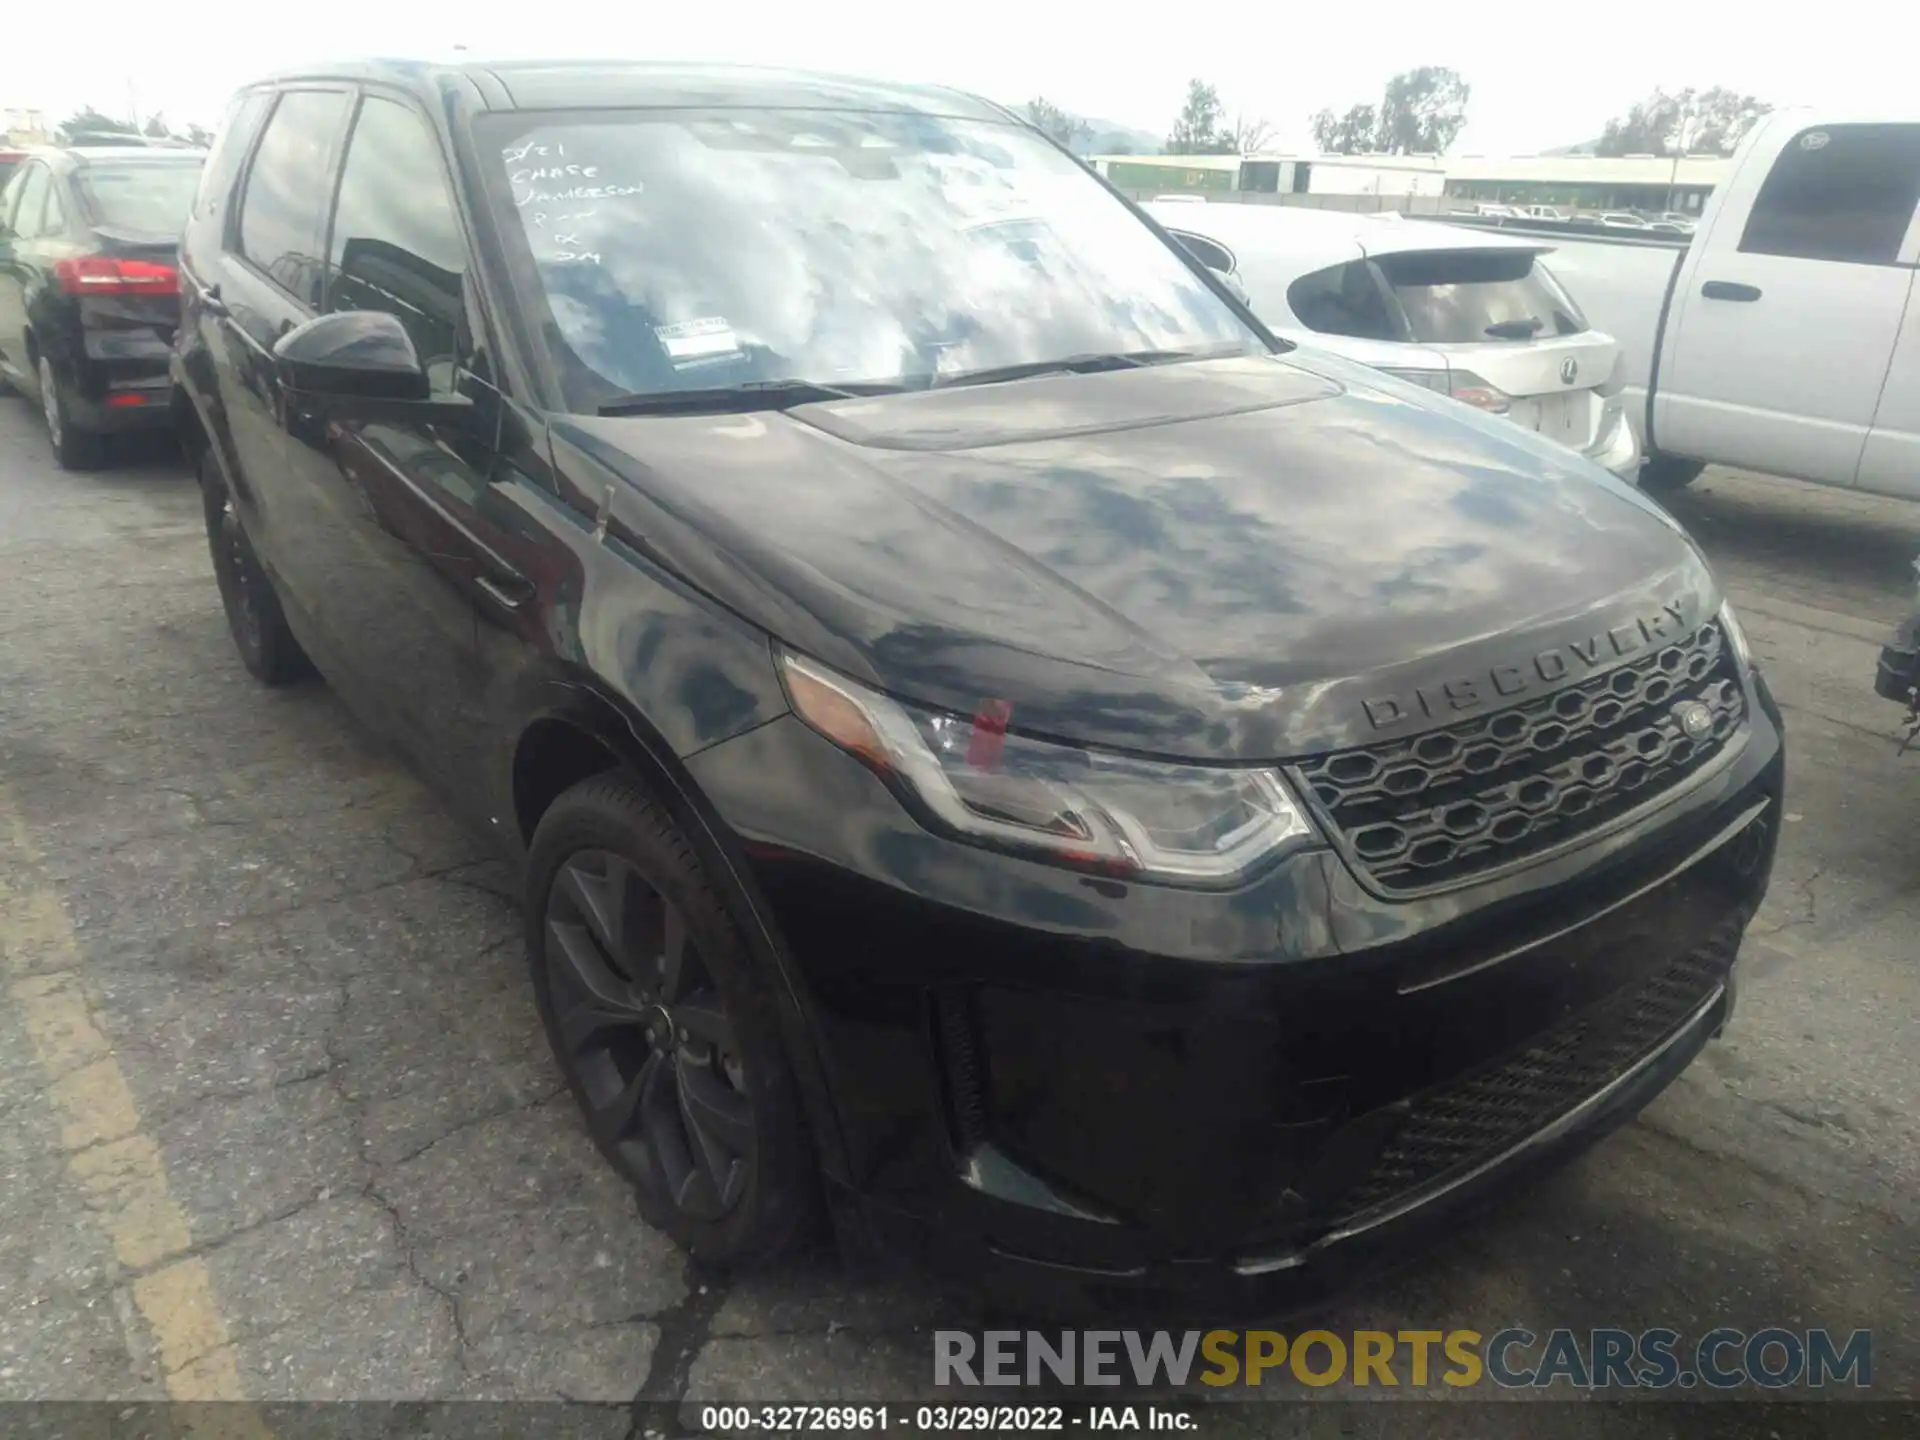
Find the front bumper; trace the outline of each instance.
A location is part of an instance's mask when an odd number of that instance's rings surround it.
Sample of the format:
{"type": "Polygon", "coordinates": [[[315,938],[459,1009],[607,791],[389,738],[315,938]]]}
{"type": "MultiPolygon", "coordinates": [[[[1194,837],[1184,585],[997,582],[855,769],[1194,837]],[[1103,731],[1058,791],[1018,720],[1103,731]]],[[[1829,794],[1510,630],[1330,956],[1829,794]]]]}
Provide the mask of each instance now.
{"type": "Polygon", "coordinates": [[[818,1060],[815,1123],[835,1134],[832,1180],[850,1231],[1021,1301],[1284,1303],[1333,1289],[1422,1242],[1451,1218],[1632,1114],[1676,1075],[1727,1017],[1731,961],[1771,872],[1782,772],[1778,713],[1756,678],[1749,730],[1730,763],[1629,828],[1516,874],[1417,900],[1386,901],[1365,891],[1332,851],[1307,852],[1236,892],[1205,894],[1087,877],[951,843],[920,830],[872,775],[790,716],[694,756],[691,772],[739,842],[743,872],[774,937],[818,1060]]]}

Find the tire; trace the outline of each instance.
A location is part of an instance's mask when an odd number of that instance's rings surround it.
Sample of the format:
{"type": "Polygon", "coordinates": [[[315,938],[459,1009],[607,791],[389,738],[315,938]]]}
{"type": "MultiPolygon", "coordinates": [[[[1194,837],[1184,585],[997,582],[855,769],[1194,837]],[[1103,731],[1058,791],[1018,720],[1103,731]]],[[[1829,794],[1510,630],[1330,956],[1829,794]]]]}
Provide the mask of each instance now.
{"type": "Polygon", "coordinates": [[[555,1057],[601,1154],[634,1188],[641,1217],[703,1263],[729,1268],[765,1263],[795,1247],[811,1230],[817,1211],[818,1179],[797,1090],[781,1041],[775,1003],[758,978],[748,948],[688,842],[666,810],[627,773],[609,772],[584,780],[561,795],[542,818],[531,844],[525,912],[527,945],[536,1000],[555,1057]]]}
{"type": "Polygon", "coordinates": [[[50,361],[42,355],[37,361],[37,379],[41,394],[42,413],[57,464],[67,471],[86,471],[99,468],[106,460],[105,437],[99,433],[80,428],[72,421],[67,401],[50,361]]]}
{"type": "Polygon", "coordinates": [[[281,605],[248,540],[211,450],[203,451],[199,467],[209,548],[230,633],[247,670],[267,686],[283,686],[311,676],[313,667],[288,626],[281,605]]]}
{"type": "Polygon", "coordinates": [[[1704,470],[1704,464],[1663,455],[1654,455],[1647,460],[1640,471],[1639,486],[1644,491],[1657,497],[1676,493],[1690,485],[1704,470]]]}

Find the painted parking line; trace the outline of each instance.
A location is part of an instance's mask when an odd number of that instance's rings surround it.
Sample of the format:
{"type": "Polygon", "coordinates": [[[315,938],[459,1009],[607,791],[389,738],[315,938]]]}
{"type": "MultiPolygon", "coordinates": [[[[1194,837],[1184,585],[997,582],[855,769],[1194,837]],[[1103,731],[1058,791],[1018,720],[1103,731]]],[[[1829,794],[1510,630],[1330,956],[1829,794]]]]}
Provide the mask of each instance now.
{"type": "MultiPolygon", "coordinates": [[[[59,896],[39,878],[43,867],[26,825],[0,783],[0,976],[49,1082],[48,1096],[58,1122],[69,1179],[132,1279],[131,1298],[151,1337],[170,1398],[181,1401],[243,1401],[235,1350],[203,1260],[186,1255],[193,1245],[190,1219],[170,1192],[160,1147],[142,1131],[137,1105],[107,1038],[96,1022],[83,977],[81,952],[59,896]]],[[[222,1406],[214,1429],[237,1440],[270,1434],[251,1407],[222,1406]]]]}

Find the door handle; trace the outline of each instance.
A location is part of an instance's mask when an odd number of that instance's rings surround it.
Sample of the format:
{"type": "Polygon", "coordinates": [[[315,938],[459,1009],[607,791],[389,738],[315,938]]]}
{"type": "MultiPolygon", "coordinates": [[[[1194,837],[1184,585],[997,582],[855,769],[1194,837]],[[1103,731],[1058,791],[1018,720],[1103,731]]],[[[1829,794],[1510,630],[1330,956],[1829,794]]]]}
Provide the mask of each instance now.
{"type": "Polygon", "coordinates": [[[1762,292],[1758,287],[1737,282],[1709,281],[1702,285],[1703,298],[1741,302],[1754,302],[1761,298],[1762,292]]]}
{"type": "Polygon", "coordinates": [[[475,580],[476,587],[488,598],[505,610],[516,611],[535,593],[535,588],[531,582],[518,575],[497,575],[481,574],[475,580]]]}

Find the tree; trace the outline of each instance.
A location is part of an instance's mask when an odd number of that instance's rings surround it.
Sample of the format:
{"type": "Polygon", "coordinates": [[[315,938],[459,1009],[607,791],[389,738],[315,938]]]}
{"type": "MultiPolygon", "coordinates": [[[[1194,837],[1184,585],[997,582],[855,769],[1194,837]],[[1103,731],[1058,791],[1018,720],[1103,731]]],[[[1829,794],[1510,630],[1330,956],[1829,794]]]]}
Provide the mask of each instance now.
{"type": "Polygon", "coordinates": [[[1042,97],[1035,97],[1026,104],[1027,117],[1034,126],[1069,150],[1075,150],[1090,137],[1091,127],[1086,121],[1070,114],[1042,97]]]}
{"type": "Polygon", "coordinates": [[[89,104],[58,125],[57,130],[62,142],[71,144],[86,136],[138,134],[136,127],[128,122],[98,111],[89,104]]]}
{"type": "Polygon", "coordinates": [[[1171,154],[1226,154],[1239,153],[1234,136],[1222,129],[1223,111],[1217,89],[1196,78],[1190,81],[1186,99],[1169,136],[1167,150],[1171,154]]]}
{"type": "Polygon", "coordinates": [[[1244,111],[1237,113],[1233,124],[1222,133],[1230,146],[1228,153],[1243,155],[1255,154],[1263,148],[1272,133],[1272,124],[1266,120],[1248,116],[1244,111]]]}
{"type": "Polygon", "coordinates": [[[1635,154],[1674,155],[1689,153],[1730,154],[1754,123],[1772,107],[1754,97],[1716,87],[1702,92],[1689,88],[1671,94],[1658,89],[1630,108],[1627,115],[1608,121],[1594,152],[1605,157],[1635,154]]]}
{"type": "Polygon", "coordinates": [[[1378,129],[1377,111],[1373,105],[1355,104],[1343,115],[1336,116],[1332,109],[1324,109],[1312,118],[1311,127],[1318,148],[1322,154],[1351,154],[1366,153],[1373,150],[1378,129]]]}
{"type": "Polygon", "coordinates": [[[210,148],[215,138],[213,132],[196,123],[190,123],[187,127],[183,137],[189,144],[202,149],[210,148]]]}
{"type": "Polygon", "coordinates": [[[149,137],[161,139],[169,138],[171,133],[162,114],[156,112],[147,120],[142,132],[149,137]]]}
{"type": "Polygon", "coordinates": [[[1387,83],[1380,108],[1376,136],[1378,150],[1391,154],[1442,154],[1452,145],[1463,127],[1471,87],[1454,71],[1445,67],[1423,66],[1394,76],[1387,83]]]}
{"type": "Polygon", "coordinates": [[[1424,66],[1395,75],[1387,82],[1380,105],[1354,104],[1343,115],[1326,108],[1311,118],[1312,131],[1322,154],[1380,153],[1397,154],[1445,153],[1463,129],[1470,88],[1457,72],[1445,67],[1424,66]]]}

